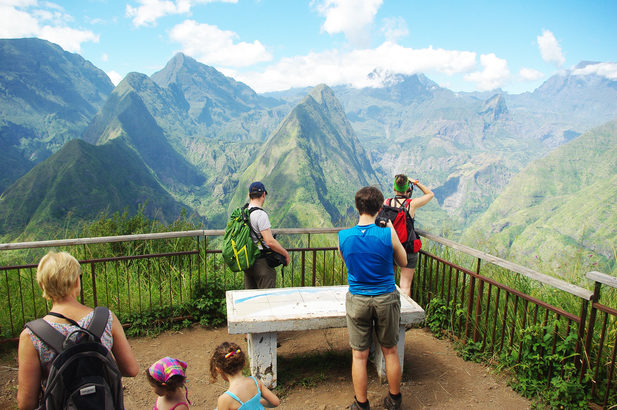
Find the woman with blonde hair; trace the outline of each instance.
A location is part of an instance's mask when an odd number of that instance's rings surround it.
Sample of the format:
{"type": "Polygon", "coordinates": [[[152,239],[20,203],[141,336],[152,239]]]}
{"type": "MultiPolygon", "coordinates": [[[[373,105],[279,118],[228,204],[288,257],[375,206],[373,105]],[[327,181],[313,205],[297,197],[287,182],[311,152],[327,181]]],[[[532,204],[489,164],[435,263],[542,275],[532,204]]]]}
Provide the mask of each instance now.
{"type": "MultiPolygon", "coordinates": [[[[417,180],[412,180],[403,174],[397,174],[394,179],[393,187],[395,195],[393,198],[388,198],[384,200],[384,205],[400,208],[402,207],[406,209],[413,220],[415,215],[417,209],[427,204],[434,196],[433,192],[429,188],[422,184],[417,180]],[[422,196],[412,199],[413,187],[415,185],[423,192],[422,196]]],[[[400,288],[406,295],[411,296],[411,287],[418,261],[418,252],[411,252],[408,250],[407,256],[408,264],[404,267],[400,267],[400,288]]]]}
{"type": "MultiPolygon", "coordinates": [[[[81,268],[79,262],[67,252],[50,252],[39,261],[36,277],[44,298],[52,301],[50,312],[42,318],[55,329],[66,336],[78,330],[78,326],[86,329],[93,320],[93,309],[77,301],[81,290],[81,268]]],[[[19,409],[33,409],[39,406],[52,362],[58,353],[46,344],[29,329],[25,328],[20,335],[18,351],[18,383],[17,400],[19,409]]],[[[121,324],[115,314],[109,311],[109,316],[100,342],[112,353],[123,376],[135,377],[139,370],[137,361],[131,349],[121,324]]]]}

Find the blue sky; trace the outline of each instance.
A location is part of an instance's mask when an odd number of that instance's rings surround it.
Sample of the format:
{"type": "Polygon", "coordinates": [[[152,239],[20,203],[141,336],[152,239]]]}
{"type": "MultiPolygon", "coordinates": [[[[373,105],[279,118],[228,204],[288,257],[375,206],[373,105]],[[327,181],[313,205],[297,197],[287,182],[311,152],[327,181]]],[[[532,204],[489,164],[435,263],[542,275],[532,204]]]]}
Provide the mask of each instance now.
{"type": "Polygon", "coordinates": [[[617,80],[617,1],[464,1],[360,0],[78,0],[68,1],[0,0],[0,38],[40,37],[58,44],[68,51],[78,53],[106,72],[116,84],[129,72],[136,71],[149,75],[161,69],[175,53],[182,52],[250,86],[259,93],[325,83],[329,85],[349,84],[356,87],[381,86],[389,74],[423,73],[442,86],[458,91],[483,91],[499,88],[511,93],[530,92],[555,73],[572,68],[582,60],[599,62],[581,72],[593,72],[617,80]]]}

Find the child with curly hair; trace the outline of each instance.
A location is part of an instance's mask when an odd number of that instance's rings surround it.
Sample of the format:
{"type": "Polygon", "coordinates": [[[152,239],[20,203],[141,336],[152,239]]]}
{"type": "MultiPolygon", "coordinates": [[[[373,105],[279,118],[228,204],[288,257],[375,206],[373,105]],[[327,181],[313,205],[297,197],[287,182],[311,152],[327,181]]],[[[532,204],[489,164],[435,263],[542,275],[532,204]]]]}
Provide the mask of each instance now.
{"type": "Polygon", "coordinates": [[[245,354],[236,343],[224,342],[215,349],[210,361],[211,382],[215,382],[219,374],[229,383],[229,387],[227,391],[220,395],[217,402],[218,410],[243,410],[264,409],[264,407],[277,407],[280,403],[280,399],[260,381],[254,377],[245,377],[242,373],[245,363],[245,354]]]}
{"type": "Polygon", "coordinates": [[[185,372],[187,365],[184,361],[169,357],[165,357],[152,364],[146,371],[146,375],[154,391],[158,397],[154,406],[154,410],[188,410],[190,403],[188,396],[188,390],[185,385],[186,380],[186,376],[185,372]]]}

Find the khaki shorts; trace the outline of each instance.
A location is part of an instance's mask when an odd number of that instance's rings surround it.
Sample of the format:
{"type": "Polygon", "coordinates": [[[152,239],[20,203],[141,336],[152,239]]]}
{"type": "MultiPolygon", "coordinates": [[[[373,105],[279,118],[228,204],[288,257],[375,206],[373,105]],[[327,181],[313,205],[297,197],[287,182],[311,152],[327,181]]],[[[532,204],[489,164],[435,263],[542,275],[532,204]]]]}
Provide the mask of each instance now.
{"type": "Polygon", "coordinates": [[[346,316],[350,345],[354,350],[363,351],[369,349],[371,342],[371,337],[374,329],[378,341],[381,346],[386,348],[390,348],[397,345],[399,337],[400,315],[400,297],[399,293],[396,289],[394,292],[375,296],[355,295],[348,292],[346,295],[346,316]]]}

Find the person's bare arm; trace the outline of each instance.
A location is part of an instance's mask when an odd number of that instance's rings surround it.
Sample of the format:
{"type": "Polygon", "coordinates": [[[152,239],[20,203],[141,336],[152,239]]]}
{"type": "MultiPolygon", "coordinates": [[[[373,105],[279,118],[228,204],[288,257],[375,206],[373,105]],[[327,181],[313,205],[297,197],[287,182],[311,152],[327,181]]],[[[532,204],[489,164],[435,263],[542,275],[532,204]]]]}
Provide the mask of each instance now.
{"type": "Polygon", "coordinates": [[[393,226],[391,221],[388,221],[387,226],[390,229],[393,248],[393,252],[394,260],[398,266],[405,267],[407,264],[407,254],[397,235],[396,231],[393,226]]]}
{"type": "Polygon", "coordinates": [[[18,378],[17,405],[20,410],[26,410],[35,409],[38,405],[38,401],[40,393],[41,377],[42,377],[38,353],[34,347],[28,333],[24,330],[20,335],[18,350],[18,378]]]}
{"type": "Polygon", "coordinates": [[[264,386],[260,379],[259,384],[262,397],[260,401],[263,406],[268,408],[277,407],[280,405],[280,399],[269,389],[265,385],[264,386]]]}
{"type": "Polygon", "coordinates": [[[113,317],[112,330],[113,344],[112,351],[119,369],[123,376],[133,377],[137,375],[139,371],[139,365],[130,346],[122,326],[116,315],[112,312],[113,317]]]}
{"type": "Polygon", "coordinates": [[[424,195],[414,199],[410,203],[409,208],[409,212],[412,217],[415,215],[415,210],[425,205],[434,197],[434,193],[427,187],[415,179],[414,185],[418,186],[422,191],[424,195]]]}
{"type": "Polygon", "coordinates": [[[285,256],[286,260],[286,265],[289,265],[290,261],[290,256],[288,252],[280,244],[273,236],[271,229],[267,229],[260,232],[266,245],[267,246],[274,251],[285,256]]]}

